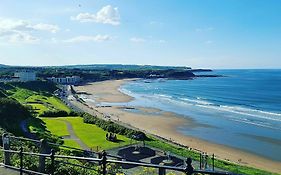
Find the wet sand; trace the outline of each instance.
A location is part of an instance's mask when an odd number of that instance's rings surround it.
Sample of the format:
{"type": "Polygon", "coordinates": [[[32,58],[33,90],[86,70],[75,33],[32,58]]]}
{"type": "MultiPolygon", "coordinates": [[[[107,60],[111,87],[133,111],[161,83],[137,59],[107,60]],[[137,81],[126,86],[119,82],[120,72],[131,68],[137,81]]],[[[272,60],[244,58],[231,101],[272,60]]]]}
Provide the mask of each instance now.
{"type": "Polygon", "coordinates": [[[221,145],[212,143],[192,137],[186,136],[178,132],[177,133],[177,128],[183,125],[186,127],[195,127],[200,124],[196,123],[192,120],[185,119],[171,112],[167,112],[152,108],[144,108],[140,107],[136,108],[129,108],[125,106],[116,106],[98,107],[94,103],[108,102],[127,102],[133,100],[133,98],[119,91],[121,85],[131,80],[125,79],[127,80],[113,80],[94,83],[91,83],[84,86],[78,86],[74,88],[78,92],[85,92],[87,93],[86,97],[96,100],[94,102],[87,102],[87,106],[80,104],[76,104],[81,108],[90,113],[94,111],[101,113],[105,116],[107,116],[111,119],[134,128],[137,128],[147,133],[155,135],[172,141],[172,142],[187,146],[193,149],[202,151],[210,154],[214,154],[221,159],[229,160],[240,164],[280,173],[281,171],[281,162],[273,161],[247,152],[221,145]],[[141,112],[132,112],[135,110],[139,111],[141,112]]]}

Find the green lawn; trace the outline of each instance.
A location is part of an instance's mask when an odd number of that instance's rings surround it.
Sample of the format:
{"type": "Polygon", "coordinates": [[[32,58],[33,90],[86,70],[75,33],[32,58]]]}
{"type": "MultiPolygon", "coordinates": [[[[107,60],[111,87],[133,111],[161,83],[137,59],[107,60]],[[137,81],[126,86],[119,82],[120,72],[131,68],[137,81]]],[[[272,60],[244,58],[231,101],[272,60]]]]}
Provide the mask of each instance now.
{"type": "Polygon", "coordinates": [[[67,146],[75,148],[81,149],[80,145],[74,140],[68,139],[64,139],[64,145],[67,146]]]}
{"type": "Polygon", "coordinates": [[[64,104],[61,100],[56,97],[52,96],[53,97],[49,97],[47,101],[49,103],[56,108],[60,110],[63,110],[67,112],[70,112],[70,108],[64,104]]]}
{"type": "Polygon", "coordinates": [[[36,131],[40,131],[44,132],[44,127],[39,123],[41,122],[36,119],[38,118],[33,118],[30,120],[28,120],[28,128],[31,133],[35,133],[36,131]]]}
{"type": "Polygon", "coordinates": [[[36,113],[41,114],[45,111],[50,110],[61,110],[65,111],[69,113],[71,111],[69,107],[64,104],[60,99],[54,96],[47,95],[26,89],[18,88],[16,88],[8,91],[12,94],[11,97],[14,98],[20,102],[20,103],[32,106],[36,113]]]}
{"type": "Polygon", "coordinates": [[[54,119],[50,118],[41,118],[46,124],[47,129],[53,134],[59,136],[64,136],[69,135],[67,128],[67,127],[66,123],[58,118],[54,119]]]}
{"type": "Polygon", "coordinates": [[[24,103],[26,99],[35,94],[34,93],[34,92],[31,91],[26,89],[16,88],[12,90],[7,91],[13,94],[12,96],[11,94],[11,97],[16,99],[17,100],[22,103],[24,103]]]}
{"type": "MultiPolygon", "coordinates": [[[[119,141],[117,142],[112,142],[105,140],[105,136],[107,132],[103,130],[95,125],[89,124],[84,123],[82,118],[80,117],[60,117],[56,118],[41,118],[46,124],[47,128],[52,134],[57,135],[68,135],[65,122],[64,124],[60,123],[67,120],[72,126],[76,135],[80,138],[82,142],[83,142],[89,147],[95,149],[99,146],[99,149],[109,149],[126,145],[130,143],[130,139],[126,137],[121,135],[117,135],[117,137],[119,141]],[[66,130],[67,134],[64,134],[66,130]]],[[[65,140],[65,145],[70,146],[75,146],[75,143],[73,143],[73,140],[65,140]]]]}
{"type": "Polygon", "coordinates": [[[42,104],[35,103],[33,104],[29,103],[29,105],[31,105],[33,110],[40,115],[41,114],[45,111],[49,110],[48,109],[47,107],[42,104]]]}
{"type": "Polygon", "coordinates": [[[63,110],[67,112],[71,112],[70,111],[69,107],[64,104],[61,100],[56,97],[52,96],[48,97],[48,96],[34,94],[30,96],[24,101],[27,103],[32,106],[33,106],[35,102],[35,104],[40,104],[46,107],[45,108],[45,109],[40,108],[43,110],[39,112],[43,112],[45,110],[52,110],[56,109],[59,110],[63,110]]]}

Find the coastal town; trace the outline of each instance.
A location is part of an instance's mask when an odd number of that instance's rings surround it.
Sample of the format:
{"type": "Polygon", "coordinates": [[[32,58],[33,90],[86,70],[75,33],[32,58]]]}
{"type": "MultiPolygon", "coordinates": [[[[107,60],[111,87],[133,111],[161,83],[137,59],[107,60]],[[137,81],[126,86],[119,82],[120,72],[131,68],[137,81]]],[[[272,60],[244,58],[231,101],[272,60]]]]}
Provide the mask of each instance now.
{"type": "MultiPolygon", "coordinates": [[[[219,161],[228,161],[230,164],[249,165],[259,168],[271,170],[278,167],[278,163],[272,162],[254,155],[221,145],[217,145],[194,137],[189,137],[178,132],[177,128],[181,126],[197,127],[201,125],[190,119],[182,118],[179,114],[151,107],[132,106],[128,105],[135,98],[119,90],[123,85],[131,82],[146,81],[164,83],[163,78],[150,76],[152,71],[156,73],[159,70],[151,70],[147,73],[149,78],[145,79],[126,77],[120,79],[106,80],[99,81],[86,79],[77,75],[70,76],[66,76],[62,73],[58,76],[47,76],[38,71],[32,71],[27,69],[23,71],[16,71],[10,78],[2,79],[1,90],[2,93],[16,94],[23,90],[17,91],[6,89],[7,85],[17,86],[20,88],[26,88],[30,95],[26,96],[23,100],[19,99],[18,95],[11,95],[25,106],[31,106],[35,117],[43,121],[42,125],[46,127],[43,132],[49,132],[53,135],[59,136],[58,139],[62,141],[62,145],[70,148],[91,151],[96,153],[101,151],[106,150],[108,154],[113,156],[122,157],[128,161],[134,161],[173,166],[184,167],[186,158],[183,153],[179,154],[171,150],[180,149],[185,150],[193,155],[193,168],[201,170],[227,172],[225,169],[214,162],[219,161]],[[88,128],[87,123],[97,124],[95,120],[100,120],[105,122],[114,123],[121,127],[127,128],[136,132],[132,135],[121,134],[118,130],[111,129],[98,124],[96,127],[102,135],[96,136],[92,132],[93,128],[88,128]],[[54,90],[51,91],[54,97],[44,97],[41,86],[54,86],[54,90]],[[171,145],[169,149],[164,149],[154,144],[156,140],[171,145]],[[89,133],[87,137],[83,137],[83,132],[89,133]],[[52,102],[51,98],[56,98],[56,102],[52,102]],[[58,124],[61,129],[54,129],[58,124]],[[84,127],[83,131],[80,129],[76,127],[84,127]],[[86,117],[80,117],[76,115],[81,115],[86,117]],[[89,117],[88,115],[94,116],[94,118],[89,117]],[[28,84],[33,84],[31,88],[28,84]],[[200,159],[196,158],[198,154],[200,159]],[[255,162],[251,161],[255,158],[255,162]],[[37,85],[39,89],[35,88],[37,85]]],[[[46,137],[37,125],[35,128],[33,119],[28,119],[21,122],[21,126],[24,132],[24,137],[35,139],[46,137]]],[[[140,167],[129,168],[122,167],[124,173],[130,173],[141,171],[140,167]]],[[[61,67],[54,72],[58,73],[59,71],[66,72],[61,67]]],[[[181,68],[177,68],[177,72],[182,71],[181,68]]]]}
{"type": "Polygon", "coordinates": [[[0,6],[0,175],[281,175],[281,22],[281,0],[175,0],[171,1],[155,0],[51,0],[45,1],[23,0],[2,0],[0,6]]]}

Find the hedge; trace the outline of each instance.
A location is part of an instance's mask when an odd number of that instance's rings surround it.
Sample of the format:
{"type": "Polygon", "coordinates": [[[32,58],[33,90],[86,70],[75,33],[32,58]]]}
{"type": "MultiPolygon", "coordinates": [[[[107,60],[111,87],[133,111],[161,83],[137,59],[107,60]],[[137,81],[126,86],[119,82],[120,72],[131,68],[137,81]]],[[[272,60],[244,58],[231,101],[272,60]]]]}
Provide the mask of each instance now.
{"type": "Polygon", "coordinates": [[[145,133],[128,128],[125,127],[117,124],[111,121],[107,121],[99,118],[97,116],[93,116],[87,113],[85,113],[82,115],[84,123],[94,124],[106,131],[118,134],[127,136],[129,138],[133,138],[139,140],[144,140],[148,139],[145,134],[145,133]]]}

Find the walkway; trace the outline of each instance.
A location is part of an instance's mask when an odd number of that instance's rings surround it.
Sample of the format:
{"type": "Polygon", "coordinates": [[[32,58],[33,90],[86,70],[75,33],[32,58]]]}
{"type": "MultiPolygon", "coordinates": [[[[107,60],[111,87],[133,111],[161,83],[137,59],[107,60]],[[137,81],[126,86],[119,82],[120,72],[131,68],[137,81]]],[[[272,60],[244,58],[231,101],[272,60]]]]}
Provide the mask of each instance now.
{"type": "Polygon", "coordinates": [[[25,137],[32,139],[35,139],[36,141],[37,138],[35,134],[29,132],[28,125],[28,121],[29,123],[30,118],[28,119],[26,119],[22,121],[21,120],[20,127],[25,137]]]}
{"type": "MultiPolygon", "coordinates": [[[[81,141],[79,137],[75,134],[74,130],[70,122],[67,121],[62,119],[61,121],[65,122],[66,123],[69,135],[70,136],[66,138],[68,139],[69,139],[73,140],[77,142],[81,148],[82,149],[86,150],[90,150],[90,149],[86,144],[81,141]]],[[[67,137],[63,137],[65,138],[67,137]]]]}
{"type": "MultiPolygon", "coordinates": [[[[0,165],[0,175],[18,175],[21,173],[19,172],[18,171],[7,168],[4,167],[0,165]]],[[[23,174],[25,175],[25,173],[23,174]]]]}

